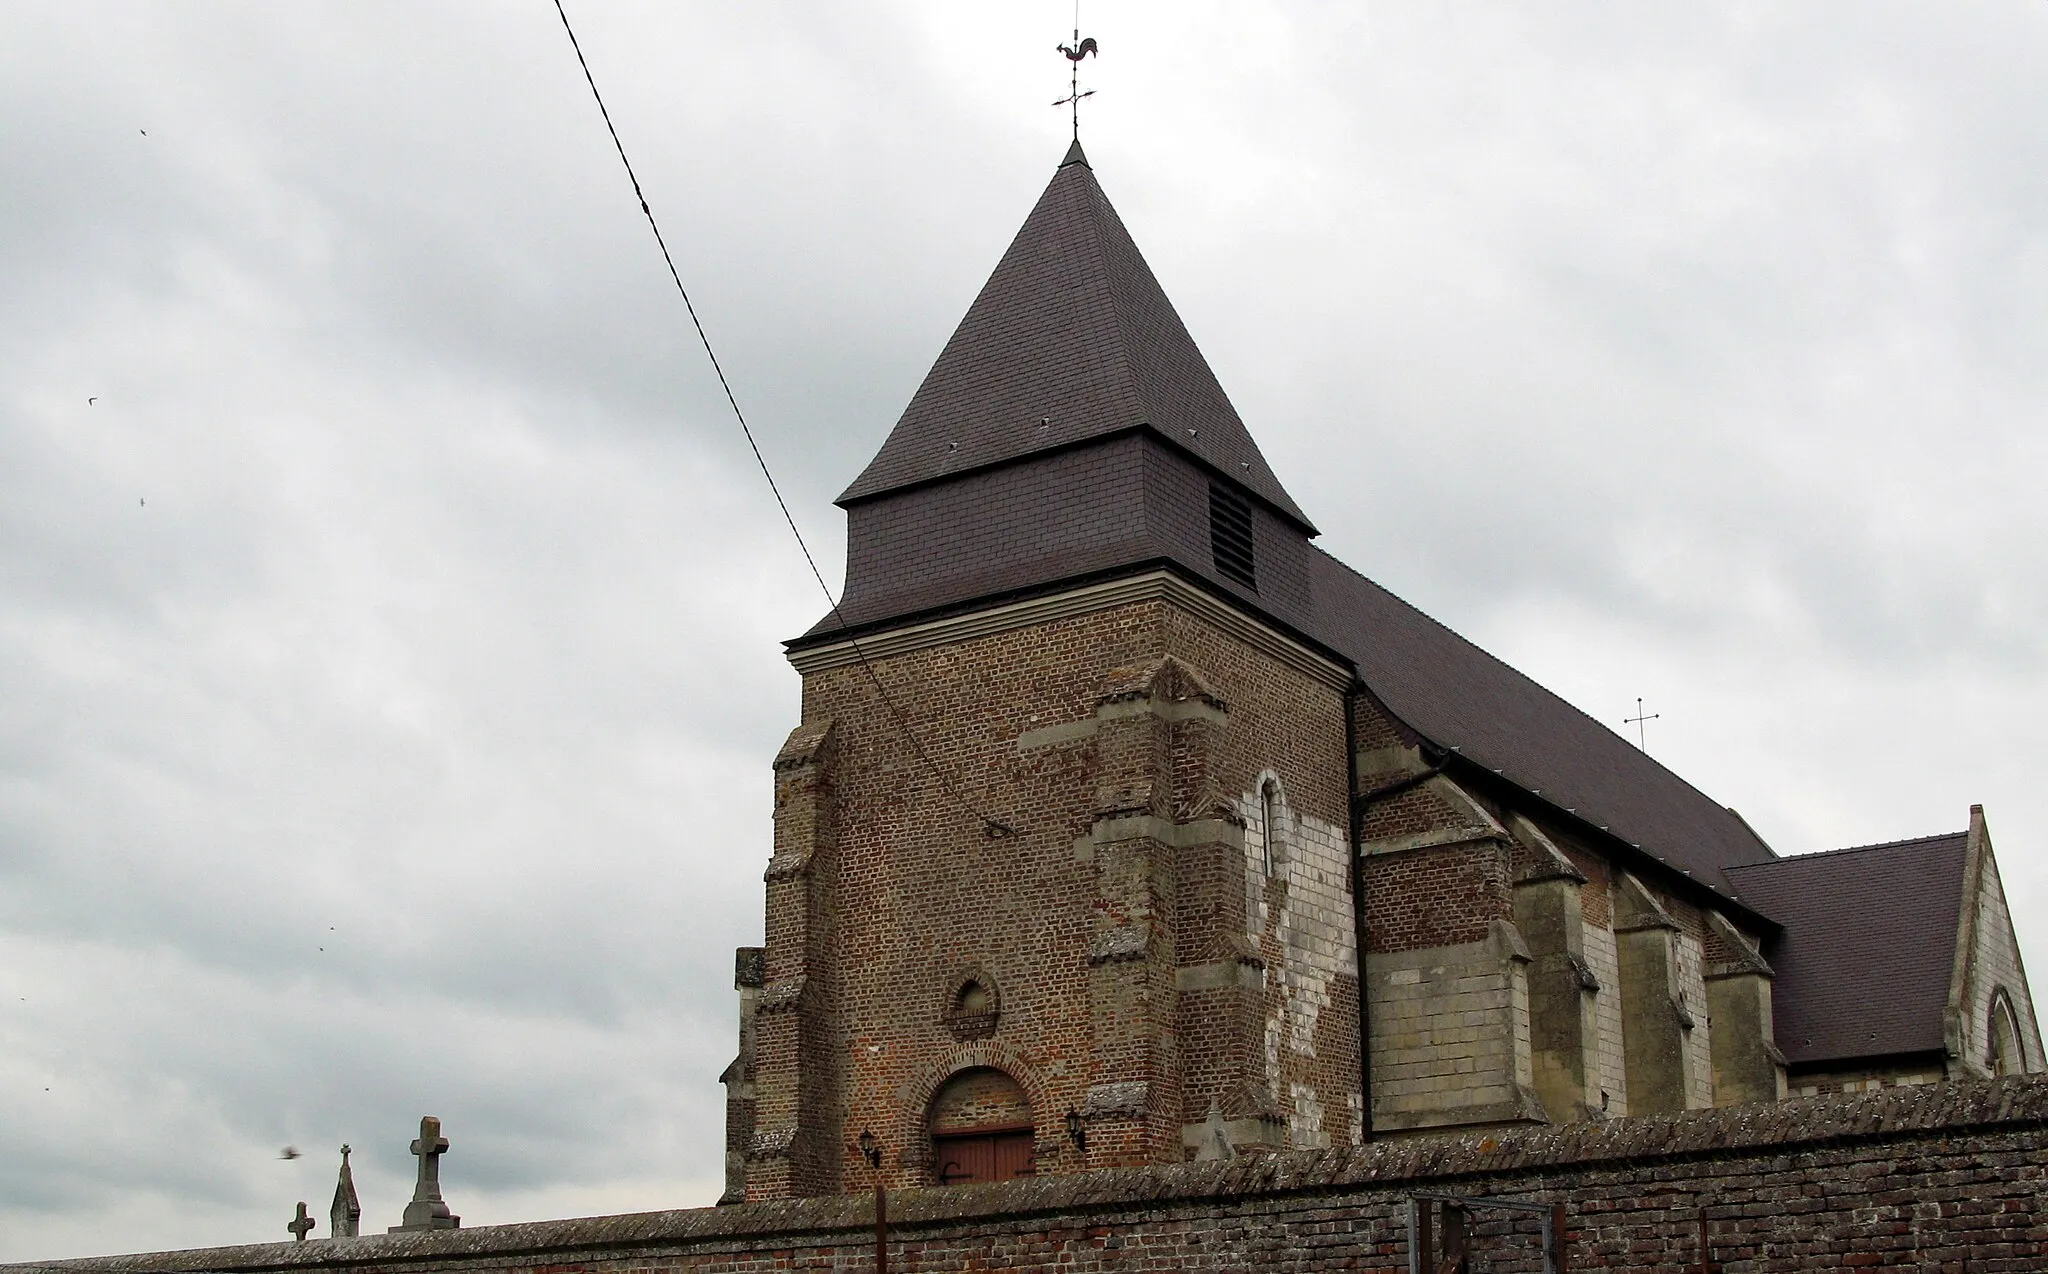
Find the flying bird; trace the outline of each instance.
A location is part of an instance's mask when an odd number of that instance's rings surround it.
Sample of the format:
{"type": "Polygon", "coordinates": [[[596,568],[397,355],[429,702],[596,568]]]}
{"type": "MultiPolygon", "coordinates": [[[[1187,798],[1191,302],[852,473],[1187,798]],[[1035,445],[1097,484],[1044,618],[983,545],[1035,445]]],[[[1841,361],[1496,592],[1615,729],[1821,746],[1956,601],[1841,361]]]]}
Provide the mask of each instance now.
{"type": "Polygon", "coordinates": [[[96,397],[88,397],[88,405],[93,405],[96,401],[96,397]]]}
{"type": "Polygon", "coordinates": [[[1071,48],[1064,44],[1057,46],[1058,50],[1064,54],[1069,60],[1078,63],[1088,55],[1093,54],[1099,55],[1097,41],[1092,36],[1081,40],[1077,46],[1071,48]]]}
{"type": "Polygon", "coordinates": [[[146,129],[140,129],[139,132],[144,136],[148,136],[146,129]]]}
{"type": "Polygon", "coordinates": [[[281,1150],[280,1159],[285,1160],[294,1160],[301,1157],[302,1152],[298,1150],[295,1146],[287,1145],[281,1150]]]}

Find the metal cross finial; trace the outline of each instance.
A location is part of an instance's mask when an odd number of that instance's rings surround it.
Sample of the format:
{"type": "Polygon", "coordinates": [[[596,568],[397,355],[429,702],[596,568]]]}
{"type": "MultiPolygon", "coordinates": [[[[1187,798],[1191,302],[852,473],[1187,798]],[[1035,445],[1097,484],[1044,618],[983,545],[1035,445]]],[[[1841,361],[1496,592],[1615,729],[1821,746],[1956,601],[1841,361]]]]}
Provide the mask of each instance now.
{"type": "Polygon", "coordinates": [[[1080,35],[1078,24],[1078,7],[1077,3],[1076,24],[1073,36],[1074,45],[1061,44],[1056,48],[1070,60],[1070,94],[1052,104],[1056,107],[1066,104],[1072,108],[1073,139],[1078,142],[1078,105],[1081,100],[1094,94],[1094,90],[1083,93],[1078,88],[1078,69],[1081,62],[1087,55],[1094,54],[1099,57],[1097,42],[1093,37],[1083,39],[1080,35]]]}
{"type": "Polygon", "coordinates": [[[286,1228],[293,1234],[295,1242],[305,1242],[308,1234],[315,1226],[315,1222],[308,1214],[307,1204],[301,1200],[297,1205],[295,1218],[286,1228]]]}
{"type": "Polygon", "coordinates": [[[1639,748],[1646,752],[1646,721],[1659,718],[1662,714],[1645,714],[1643,710],[1644,704],[1642,697],[1638,696],[1637,701],[1638,708],[1637,715],[1625,719],[1624,724],[1637,724],[1639,731],[1639,748]]]}

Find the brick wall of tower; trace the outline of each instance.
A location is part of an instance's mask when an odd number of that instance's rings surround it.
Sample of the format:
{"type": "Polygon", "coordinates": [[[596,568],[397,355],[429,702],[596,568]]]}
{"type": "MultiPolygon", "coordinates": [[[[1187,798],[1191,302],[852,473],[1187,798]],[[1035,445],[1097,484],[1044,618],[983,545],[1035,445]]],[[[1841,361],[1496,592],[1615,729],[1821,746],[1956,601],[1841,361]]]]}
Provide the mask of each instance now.
{"type": "Polygon", "coordinates": [[[748,1189],[750,1198],[927,1183],[931,1169],[924,1117],[947,1075],[977,1064],[1012,1074],[1032,1104],[1038,1172],[1182,1160],[1208,1144],[1189,1132],[1217,1109],[1228,1143],[1241,1150],[1352,1143],[1362,1112],[1345,817],[1343,692],[1166,600],[1153,600],[877,658],[872,667],[944,780],[915,755],[860,665],[806,674],[802,730],[830,732],[828,828],[813,830],[831,861],[832,915],[803,922],[781,913],[820,895],[770,884],[770,982],[797,956],[775,951],[779,936],[830,928],[830,957],[802,977],[803,1071],[825,1088],[803,1133],[830,1165],[811,1179],[748,1189]],[[1283,788],[1286,850],[1273,874],[1256,871],[1245,826],[1266,777],[1283,788]],[[998,992],[999,1012],[968,1030],[949,1018],[949,998],[968,972],[985,976],[998,992]],[[863,1129],[879,1140],[885,1162],[872,1171],[855,1147],[863,1129]],[[1067,1111],[1087,1121],[1085,1152],[1066,1136],[1067,1111]],[[1016,832],[989,835],[982,815],[1016,832]]]}
{"type": "MultiPolygon", "coordinates": [[[[1363,1116],[1354,907],[1351,890],[1343,692],[1300,673],[1181,609],[1168,610],[1167,645],[1177,657],[1209,677],[1231,709],[1231,727],[1221,736],[1212,786],[1245,824],[1240,872],[1245,884],[1244,936],[1253,943],[1267,973],[1258,999],[1261,1075],[1285,1125],[1288,1148],[1355,1145],[1362,1135],[1363,1116]],[[1262,784],[1269,777],[1277,784],[1274,861],[1266,871],[1262,784]]],[[[1189,1124],[1204,1118],[1206,1105],[1199,1098],[1186,1104],[1189,1124]]],[[[1190,950],[1182,964],[1195,964],[1205,953],[1190,950]]]]}

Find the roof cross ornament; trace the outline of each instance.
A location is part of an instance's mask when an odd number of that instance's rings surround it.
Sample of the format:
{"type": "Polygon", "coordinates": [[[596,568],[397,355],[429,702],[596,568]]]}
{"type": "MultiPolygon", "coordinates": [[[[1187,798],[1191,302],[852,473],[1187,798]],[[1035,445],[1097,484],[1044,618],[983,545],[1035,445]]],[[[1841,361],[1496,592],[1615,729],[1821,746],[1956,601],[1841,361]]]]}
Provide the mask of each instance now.
{"type": "Polygon", "coordinates": [[[1081,61],[1090,54],[1099,55],[1097,43],[1093,37],[1081,38],[1079,27],[1079,5],[1077,1],[1072,45],[1062,44],[1056,47],[1070,61],[1070,92],[1068,96],[1053,103],[1055,107],[1064,105],[1071,107],[1072,117],[1073,140],[1078,143],[1078,107],[1081,100],[1094,94],[1094,90],[1083,92],[1078,89],[1078,71],[1081,61]]]}
{"type": "Polygon", "coordinates": [[[1662,714],[1644,714],[1644,698],[1637,696],[1637,715],[1625,719],[1623,724],[1637,724],[1639,732],[1639,748],[1646,753],[1646,721],[1659,718],[1662,714]]]}

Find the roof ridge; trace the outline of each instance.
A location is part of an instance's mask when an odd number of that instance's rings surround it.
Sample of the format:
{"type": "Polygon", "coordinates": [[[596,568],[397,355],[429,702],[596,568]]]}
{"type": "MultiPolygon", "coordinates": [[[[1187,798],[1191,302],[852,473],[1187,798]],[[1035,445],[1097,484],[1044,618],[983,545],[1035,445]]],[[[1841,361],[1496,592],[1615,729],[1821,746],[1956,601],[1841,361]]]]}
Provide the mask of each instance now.
{"type": "Polygon", "coordinates": [[[1738,871],[1754,867],[1831,857],[1841,855],[1902,847],[1969,836],[1968,828],[1953,831],[1825,850],[1788,853],[1773,859],[1736,865],[1723,870],[1738,871]]]}
{"type": "MultiPolygon", "coordinates": [[[[1625,746],[1626,738],[1530,674],[1503,659],[1417,606],[1312,542],[1309,549],[1321,554],[1363,582],[1379,590],[1399,604],[1490,661],[1534,686],[1544,694],[1609,734],[1625,746]]],[[[1644,760],[1741,824],[1747,834],[1769,856],[1757,862],[1776,861],[1780,856],[1741,816],[1639,748],[1638,753],[1644,760]]]]}

